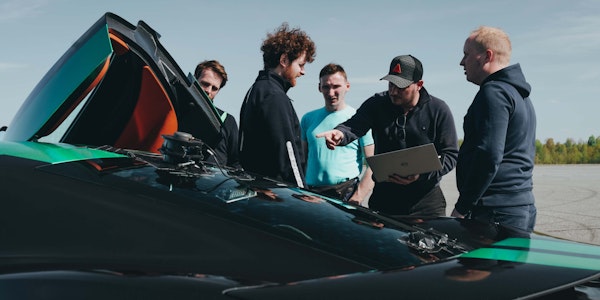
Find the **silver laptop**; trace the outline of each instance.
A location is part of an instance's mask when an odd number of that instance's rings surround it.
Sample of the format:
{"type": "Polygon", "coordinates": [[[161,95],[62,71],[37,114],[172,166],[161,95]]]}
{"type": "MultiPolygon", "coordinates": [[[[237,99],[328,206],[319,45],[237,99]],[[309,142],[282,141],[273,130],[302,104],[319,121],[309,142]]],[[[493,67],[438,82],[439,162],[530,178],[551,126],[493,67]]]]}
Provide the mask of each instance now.
{"type": "Polygon", "coordinates": [[[432,142],[428,144],[422,145],[375,155],[366,158],[368,163],[374,174],[374,179],[378,182],[382,182],[387,181],[389,176],[393,174],[397,174],[401,176],[406,176],[425,173],[440,170],[442,167],[438,154],[432,142]]]}

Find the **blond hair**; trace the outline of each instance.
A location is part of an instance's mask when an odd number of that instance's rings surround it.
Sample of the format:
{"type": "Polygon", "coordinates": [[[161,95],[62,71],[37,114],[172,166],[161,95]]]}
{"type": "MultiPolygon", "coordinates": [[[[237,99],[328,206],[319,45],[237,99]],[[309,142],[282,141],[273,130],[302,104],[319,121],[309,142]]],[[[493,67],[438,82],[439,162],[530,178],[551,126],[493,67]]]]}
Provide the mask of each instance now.
{"type": "Polygon", "coordinates": [[[502,30],[498,28],[486,26],[480,26],[480,27],[472,31],[470,36],[474,42],[476,47],[483,52],[489,49],[493,51],[495,55],[497,63],[503,65],[508,65],[510,60],[512,48],[510,40],[507,34],[502,30]]]}

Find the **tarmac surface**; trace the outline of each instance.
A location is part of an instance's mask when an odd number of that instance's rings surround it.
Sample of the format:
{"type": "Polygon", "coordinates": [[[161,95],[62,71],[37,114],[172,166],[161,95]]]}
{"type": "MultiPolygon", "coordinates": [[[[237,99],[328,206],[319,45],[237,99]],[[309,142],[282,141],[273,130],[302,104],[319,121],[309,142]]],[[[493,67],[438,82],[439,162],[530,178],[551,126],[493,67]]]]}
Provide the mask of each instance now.
{"type": "MultiPolygon", "coordinates": [[[[534,231],[561,238],[592,244],[600,245],[600,165],[536,165],[534,169],[534,194],[536,199],[537,215],[537,220],[534,231]]],[[[443,177],[441,186],[447,201],[447,215],[451,213],[458,196],[456,188],[455,175],[454,171],[443,177]]]]}

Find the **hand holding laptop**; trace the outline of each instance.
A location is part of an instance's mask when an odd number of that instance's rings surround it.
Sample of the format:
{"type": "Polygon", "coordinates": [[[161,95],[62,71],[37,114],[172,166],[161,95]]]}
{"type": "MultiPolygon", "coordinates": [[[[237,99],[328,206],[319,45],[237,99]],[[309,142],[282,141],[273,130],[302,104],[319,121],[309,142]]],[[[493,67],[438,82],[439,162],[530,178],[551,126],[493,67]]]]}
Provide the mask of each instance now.
{"type": "Polygon", "coordinates": [[[405,176],[401,176],[397,174],[393,174],[389,176],[387,181],[398,184],[403,185],[407,185],[417,181],[421,174],[417,174],[405,176]]]}
{"type": "Polygon", "coordinates": [[[408,178],[408,176],[417,175],[434,171],[440,170],[442,166],[433,142],[428,144],[421,145],[405,149],[398,150],[367,157],[367,161],[372,170],[375,181],[380,182],[391,182],[389,177],[395,174],[398,181],[402,181],[401,177],[405,177],[405,180],[415,181],[419,178],[408,178]]]}

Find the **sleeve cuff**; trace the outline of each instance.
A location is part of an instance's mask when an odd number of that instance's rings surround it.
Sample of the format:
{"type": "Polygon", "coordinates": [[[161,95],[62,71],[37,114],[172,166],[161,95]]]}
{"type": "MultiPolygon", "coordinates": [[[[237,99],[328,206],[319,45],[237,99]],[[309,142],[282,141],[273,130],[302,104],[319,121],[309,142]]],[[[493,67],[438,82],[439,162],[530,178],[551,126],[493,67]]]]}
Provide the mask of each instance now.
{"type": "Polygon", "coordinates": [[[472,207],[472,205],[468,203],[462,203],[465,201],[460,201],[460,197],[458,202],[457,200],[457,202],[455,206],[455,210],[462,215],[467,215],[470,211],[472,207]]]}

